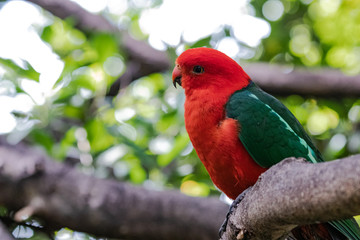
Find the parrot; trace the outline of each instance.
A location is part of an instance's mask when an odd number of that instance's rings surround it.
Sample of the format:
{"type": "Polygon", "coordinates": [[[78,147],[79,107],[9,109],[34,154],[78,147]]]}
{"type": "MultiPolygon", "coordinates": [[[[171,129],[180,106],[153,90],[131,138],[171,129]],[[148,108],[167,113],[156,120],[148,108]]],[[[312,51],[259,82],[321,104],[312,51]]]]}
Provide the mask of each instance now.
{"type": "MultiPolygon", "coordinates": [[[[184,110],[185,126],[192,144],[199,158],[205,167],[215,185],[226,195],[231,199],[235,199],[248,188],[254,185],[260,175],[273,165],[288,157],[303,158],[312,163],[323,162],[323,157],[297,119],[280,101],[257,86],[237,62],[225,54],[212,48],[202,47],[188,49],[179,55],[175,62],[175,66],[172,73],[172,79],[174,87],[180,85],[184,90],[185,95],[184,110]]],[[[330,228],[342,237],[337,238],[330,234],[326,237],[318,238],[311,236],[307,238],[302,235],[297,235],[299,239],[347,239],[360,240],[360,228],[352,217],[349,219],[329,222],[330,228]]]]}

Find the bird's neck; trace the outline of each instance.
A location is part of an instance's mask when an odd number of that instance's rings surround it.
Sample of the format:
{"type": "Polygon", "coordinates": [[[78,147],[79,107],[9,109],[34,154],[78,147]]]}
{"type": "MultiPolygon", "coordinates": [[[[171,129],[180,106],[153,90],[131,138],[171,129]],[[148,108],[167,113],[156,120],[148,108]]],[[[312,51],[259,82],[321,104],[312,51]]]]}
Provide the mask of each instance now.
{"type": "Polygon", "coordinates": [[[217,134],[217,128],[225,118],[225,106],[231,94],[215,94],[209,95],[208,89],[203,90],[197,90],[192,92],[192,94],[186,94],[185,107],[185,125],[190,138],[195,148],[205,148],[209,147],[203,145],[209,143],[208,139],[214,139],[217,134]]]}
{"type": "Polygon", "coordinates": [[[209,93],[205,90],[198,90],[193,92],[193,94],[186,95],[185,106],[185,119],[187,123],[192,122],[203,122],[206,126],[213,125],[217,125],[223,118],[224,120],[225,114],[224,107],[229,97],[230,96],[219,96],[215,94],[209,97],[209,93]]]}
{"type": "Polygon", "coordinates": [[[218,129],[224,119],[226,119],[225,107],[230,97],[234,92],[243,88],[250,84],[252,80],[246,81],[235,81],[227,84],[226,87],[218,87],[211,85],[205,88],[193,88],[195,89],[184,88],[186,97],[185,104],[185,125],[190,138],[195,148],[206,148],[210,146],[204,146],[202,145],[207,144],[209,139],[215,139],[219,136],[218,129]]]}
{"type": "Polygon", "coordinates": [[[185,94],[186,98],[185,103],[185,123],[190,136],[192,131],[198,132],[201,129],[210,129],[219,125],[226,117],[225,110],[225,106],[228,101],[230,97],[234,92],[243,88],[252,83],[249,79],[249,81],[245,83],[239,81],[238,84],[229,85],[225,88],[207,87],[209,88],[187,89],[185,87],[185,94]]]}

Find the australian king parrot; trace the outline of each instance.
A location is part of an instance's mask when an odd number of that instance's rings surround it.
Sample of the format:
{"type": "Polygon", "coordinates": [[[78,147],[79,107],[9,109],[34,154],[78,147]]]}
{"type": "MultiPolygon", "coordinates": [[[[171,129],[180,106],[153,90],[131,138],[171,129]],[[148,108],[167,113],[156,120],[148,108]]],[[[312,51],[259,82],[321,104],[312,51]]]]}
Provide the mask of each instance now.
{"type": "MultiPolygon", "coordinates": [[[[220,51],[203,47],[185,50],[176,60],[172,76],[174,86],[181,85],[185,93],[185,125],[191,141],[198,155],[208,172],[214,184],[230,198],[234,199],[246,189],[255,184],[259,176],[271,166],[288,157],[301,157],[313,163],[322,162],[323,158],[297,119],[280,101],[263,91],[254,83],[237,62],[220,51]]],[[[328,225],[341,235],[340,239],[360,239],[360,230],[354,219],[346,219],[346,220],[332,221],[328,225]]],[[[299,236],[304,239],[339,239],[329,234],[322,238],[299,236]]]]}

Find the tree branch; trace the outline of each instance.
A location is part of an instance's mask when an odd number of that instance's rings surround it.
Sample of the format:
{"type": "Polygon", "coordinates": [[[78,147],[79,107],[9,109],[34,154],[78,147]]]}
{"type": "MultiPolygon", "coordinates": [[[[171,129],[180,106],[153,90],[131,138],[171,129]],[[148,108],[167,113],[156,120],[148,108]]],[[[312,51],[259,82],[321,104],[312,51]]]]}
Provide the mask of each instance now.
{"type": "MultiPolygon", "coordinates": [[[[218,228],[228,207],[214,199],[192,198],[173,191],[157,192],[113,181],[97,179],[86,175],[64,165],[51,161],[42,155],[21,145],[16,148],[2,145],[0,149],[0,204],[16,211],[15,220],[22,221],[30,216],[34,216],[45,222],[47,227],[57,228],[64,227],[101,236],[128,239],[215,239],[218,228]]],[[[227,229],[222,239],[269,239],[276,239],[287,234],[296,226],[347,218],[360,213],[360,154],[350,157],[325,163],[311,164],[300,159],[289,158],[272,167],[261,176],[258,181],[241,202],[230,217],[227,229]]]]}
{"type": "Polygon", "coordinates": [[[3,240],[13,240],[15,239],[9,232],[3,223],[0,220],[0,239],[3,240]]]}
{"type": "Polygon", "coordinates": [[[339,160],[316,164],[312,164],[301,159],[289,158],[272,167],[262,175],[252,189],[247,192],[245,197],[239,204],[236,209],[230,217],[226,231],[221,240],[240,239],[278,239],[287,234],[296,226],[349,218],[360,213],[360,154],[339,160]]]}
{"type": "MultiPolygon", "coordinates": [[[[341,71],[329,68],[321,69],[297,69],[293,70],[286,66],[276,65],[264,63],[244,63],[244,68],[249,75],[259,86],[270,93],[284,95],[295,94],[328,97],[347,97],[351,96],[356,97],[360,96],[360,76],[346,76],[341,71]]],[[[166,71],[170,69],[173,64],[169,59],[166,52],[159,51],[154,49],[145,42],[136,40],[130,36],[126,31],[119,32],[123,40],[121,47],[127,54],[129,59],[126,72],[111,86],[108,95],[114,96],[118,93],[119,89],[125,87],[132,81],[143,76],[153,73],[166,71]]],[[[85,32],[93,31],[115,33],[120,31],[103,17],[86,11],[82,7],[75,3],[68,0],[27,0],[36,4],[60,18],[73,17],[76,21],[76,27],[85,32]]]]}
{"type": "Polygon", "coordinates": [[[48,227],[56,229],[63,227],[68,227],[75,230],[106,237],[128,239],[216,239],[218,228],[223,219],[228,207],[217,199],[209,198],[197,198],[186,196],[175,191],[153,191],[114,181],[99,179],[86,175],[65,165],[53,162],[38,152],[22,146],[12,147],[2,145],[0,149],[0,204],[16,211],[14,218],[18,221],[24,220],[31,216],[36,217],[48,227]]]}
{"type": "Polygon", "coordinates": [[[289,69],[289,67],[274,64],[260,63],[254,63],[250,64],[244,64],[244,69],[249,75],[261,88],[270,93],[280,95],[288,95],[292,94],[307,95],[326,97],[356,97],[360,96],[360,75],[354,76],[350,76],[344,75],[341,71],[329,68],[313,69],[297,68],[293,69],[289,69]]]}

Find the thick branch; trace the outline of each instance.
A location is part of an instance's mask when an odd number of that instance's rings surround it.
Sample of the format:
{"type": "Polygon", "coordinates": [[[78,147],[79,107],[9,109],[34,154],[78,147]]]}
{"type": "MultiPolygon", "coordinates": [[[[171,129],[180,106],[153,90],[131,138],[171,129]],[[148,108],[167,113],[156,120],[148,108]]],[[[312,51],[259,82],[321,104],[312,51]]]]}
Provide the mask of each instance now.
{"type": "Polygon", "coordinates": [[[262,63],[253,63],[251,64],[245,64],[244,69],[254,81],[266,91],[275,94],[284,95],[295,94],[304,95],[340,97],[360,96],[360,75],[354,76],[347,76],[338,70],[328,68],[316,69],[297,68],[293,70],[285,66],[262,63]]]}
{"type": "Polygon", "coordinates": [[[274,166],[262,175],[254,187],[246,193],[245,197],[240,203],[230,218],[228,227],[222,239],[226,240],[235,239],[236,235],[242,234],[248,238],[245,239],[276,239],[289,233],[295,226],[348,218],[360,214],[360,154],[343,159],[324,163],[312,164],[300,159],[289,158],[274,166]]]}
{"type": "Polygon", "coordinates": [[[52,161],[35,151],[20,146],[16,147],[0,146],[0,204],[17,211],[14,218],[19,221],[23,220],[32,215],[43,221],[46,226],[55,228],[68,227],[75,230],[106,237],[126,239],[216,239],[218,229],[228,208],[226,205],[213,198],[208,199],[189,197],[174,191],[153,191],[110,180],[102,180],[86,175],[67,166],[52,161]]]}

